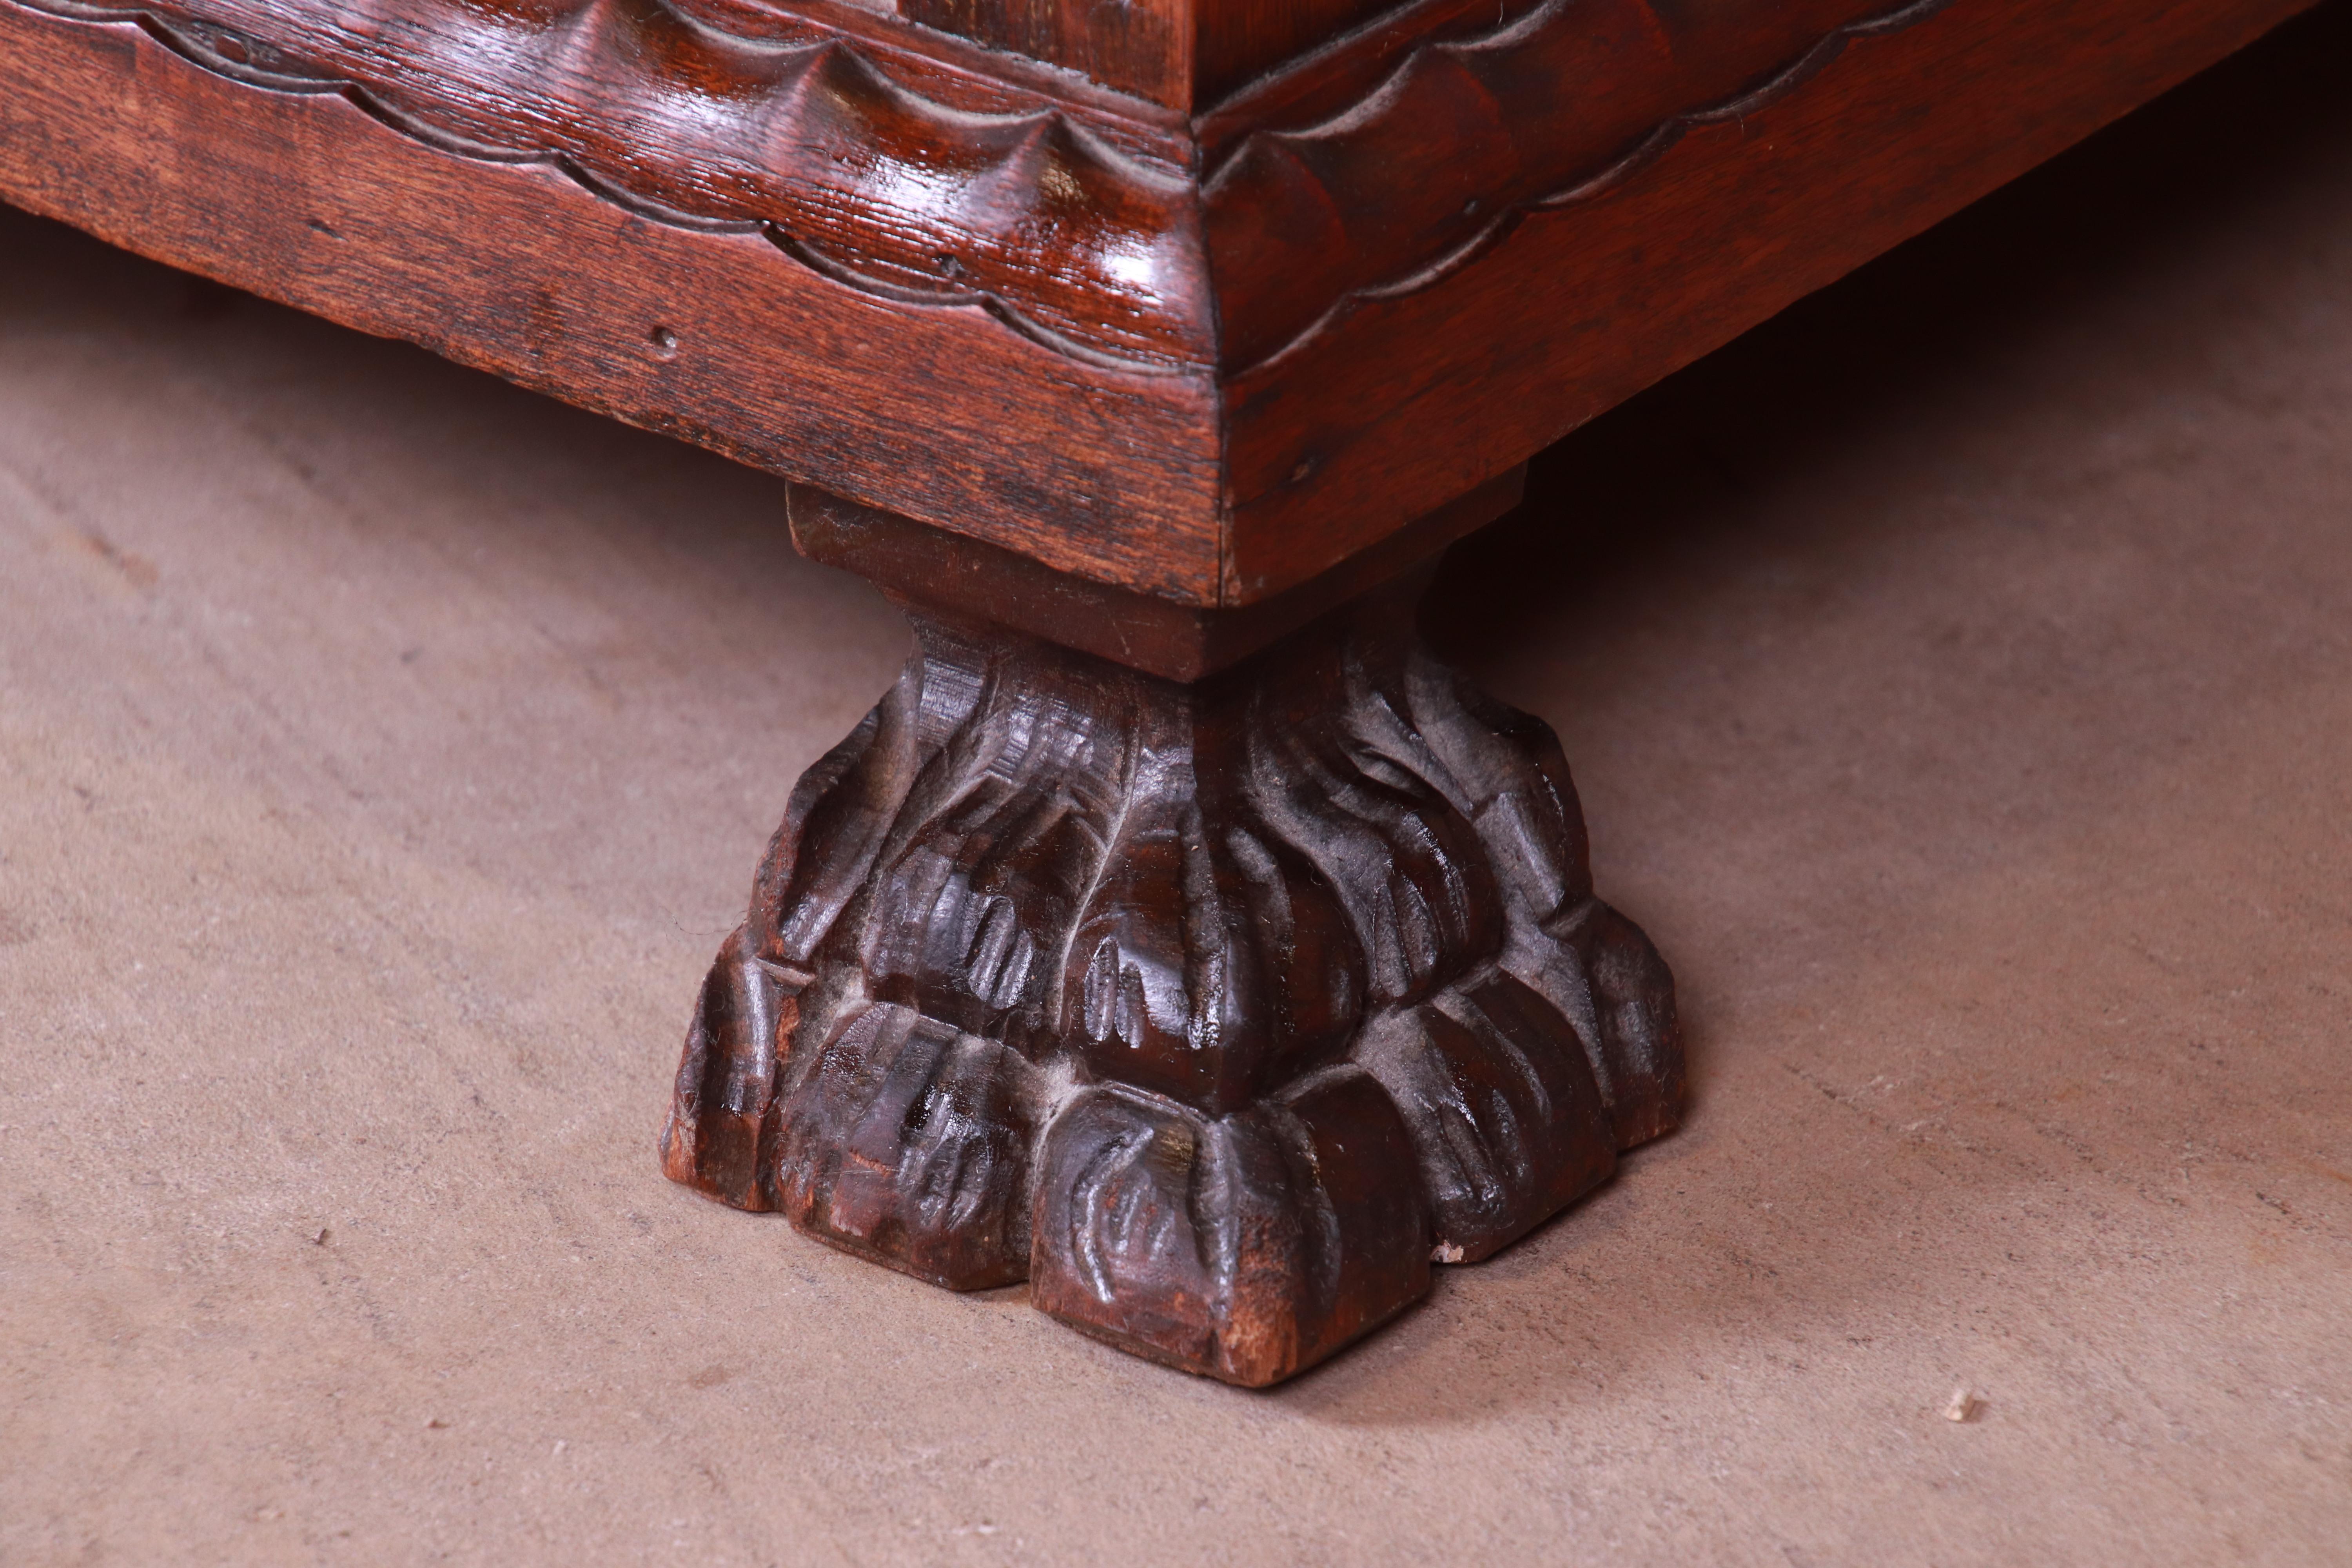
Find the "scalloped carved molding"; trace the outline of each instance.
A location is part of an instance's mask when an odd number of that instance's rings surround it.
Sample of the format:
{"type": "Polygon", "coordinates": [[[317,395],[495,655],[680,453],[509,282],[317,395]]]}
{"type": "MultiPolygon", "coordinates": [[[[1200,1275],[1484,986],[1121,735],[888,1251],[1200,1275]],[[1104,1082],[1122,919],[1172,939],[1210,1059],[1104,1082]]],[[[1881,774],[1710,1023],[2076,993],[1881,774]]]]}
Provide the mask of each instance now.
{"type": "Polygon", "coordinates": [[[1125,119],[1097,89],[1050,92],[1034,67],[982,76],[971,60],[850,35],[837,18],[779,10],[753,37],[739,6],[723,27],[680,6],[717,11],[727,0],[204,0],[121,7],[22,0],[56,17],[137,25],[194,63],[262,90],[340,93],[394,129],[461,156],[548,163],[644,217],[681,226],[763,234],[791,257],[847,288],[912,305],[979,306],[1013,331],[1072,357],[1128,369],[1242,373],[1269,364],[1336,327],[1363,302],[1426,289],[1472,263],[1534,213],[1589,200],[1624,184],[1693,126],[1748,117],[1805,83],[1857,39],[1913,26],[1952,0],[1738,0],[1729,13],[1672,26],[1645,0],[1547,0],[1490,31],[1413,47],[1353,100],[1304,125],[1284,125],[1272,91],[1264,126],[1250,130],[1248,99],[1224,108],[1216,155],[1141,103],[1125,119]]]}
{"type": "Polygon", "coordinates": [[[1730,16],[1711,14],[1704,26],[1668,27],[1647,0],[1549,0],[1493,32],[1414,48],[1363,97],[1305,127],[1246,132],[1235,138],[1204,184],[1209,239],[1221,281],[1222,367],[1235,376],[1269,363],[1334,327],[1363,301],[1426,289],[1482,256],[1531,214],[1591,199],[1625,184],[1694,126],[1750,116],[1810,80],[1857,38],[1905,29],[1945,8],[1953,0],[1907,0],[1887,10],[1881,0],[1748,0],[1751,31],[1740,33],[1730,16]]]}
{"type": "Polygon", "coordinates": [[[925,62],[888,61],[835,32],[763,40],[723,33],[655,0],[379,0],[342,6],[314,0],[208,0],[203,5],[104,6],[27,0],[33,7],[67,19],[135,23],[191,62],[263,90],[341,93],[390,127],[461,156],[548,163],[647,218],[685,226],[764,234],[794,258],[850,288],[907,303],[982,306],[1020,333],[1066,353],[1134,368],[1197,369],[1213,357],[1208,305],[1200,285],[1197,192],[1174,166],[1114,142],[1098,115],[925,62]],[[918,87],[956,90],[947,102],[918,87]]]}

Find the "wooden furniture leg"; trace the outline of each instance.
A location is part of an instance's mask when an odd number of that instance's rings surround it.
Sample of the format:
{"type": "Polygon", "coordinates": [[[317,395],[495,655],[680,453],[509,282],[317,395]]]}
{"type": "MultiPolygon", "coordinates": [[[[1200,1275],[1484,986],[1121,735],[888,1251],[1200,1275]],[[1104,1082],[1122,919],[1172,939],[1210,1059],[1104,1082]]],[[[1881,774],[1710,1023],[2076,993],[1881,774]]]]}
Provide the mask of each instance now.
{"type": "Polygon", "coordinates": [[[1243,1384],[1287,1376],[1414,1299],[1437,1259],[1480,1258],[1590,1187],[1622,1148],[1672,1124],[1680,1087],[1668,978],[1643,938],[1591,896],[1576,796],[1549,731],[1467,690],[1412,635],[1414,567],[1509,504],[1525,460],[1567,431],[2260,35],[2304,0],[0,0],[0,196],[180,266],[452,357],[784,475],[803,548],[881,582],[915,616],[922,648],[872,718],[802,781],[740,931],[706,984],[663,1152],[678,1180],[943,1284],[1029,1282],[1039,1306],[1130,1348],[1243,1384]]]}
{"type": "MultiPolygon", "coordinates": [[[[1217,612],[1170,613],[1072,582],[937,602],[938,577],[918,569],[887,584],[916,625],[919,644],[896,686],[849,738],[803,775],[758,876],[747,920],[718,955],[688,1040],[662,1154],[669,1175],[736,1207],[781,1210],[806,1234],[953,1289],[1029,1282],[1035,1305],[1081,1330],[1190,1370],[1255,1386],[1318,1362],[1424,1294],[1433,1263],[1481,1260],[1605,1179],[1619,1152],[1674,1126],[1683,1086],[1670,976],[1642,931],[1593,896],[1577,796],[1550,729],[1482,695],[1423,648],[1413,627],[1418,573],[1228,644],[1217,612]],[[1125,659],[1068,646],[1128,638],[1125,659]]],[[[802,490],[793,515],[804,550],[882,573],[921,561],[922,526],[802,490]]]]}

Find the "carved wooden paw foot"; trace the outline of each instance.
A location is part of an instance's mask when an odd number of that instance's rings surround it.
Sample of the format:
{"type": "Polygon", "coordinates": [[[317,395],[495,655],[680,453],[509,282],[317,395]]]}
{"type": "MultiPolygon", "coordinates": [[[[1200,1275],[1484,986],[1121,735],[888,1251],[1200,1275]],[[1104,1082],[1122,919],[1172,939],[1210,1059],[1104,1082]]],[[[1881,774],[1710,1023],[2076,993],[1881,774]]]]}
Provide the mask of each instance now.
{"type": "Polygon", "coordinates": [[[876,711],[801,781],[759,877],[748,921],[719,953],[687,1043],[662,1156],[671,1177],[737,1207],[780,1210],[807,1234],[953,1289],[1028,1282],[1040,1309],[1121,1347],[1240,1384],[1268,1384],[1312,1365],[1424,1294],[1433,1262],[1475,1262],[1518,1237],[1609,1175],[1618,1152],[1674,1125],[1682,1085],[1670,975],[1641,931],[1591,896],[1581,815],[1550,730],[1482,696],[1425,652],[1396,593],[1295,634],[1217,676],[1179,683],[1018,635],[917,613],[920,648],[876,711]]]}

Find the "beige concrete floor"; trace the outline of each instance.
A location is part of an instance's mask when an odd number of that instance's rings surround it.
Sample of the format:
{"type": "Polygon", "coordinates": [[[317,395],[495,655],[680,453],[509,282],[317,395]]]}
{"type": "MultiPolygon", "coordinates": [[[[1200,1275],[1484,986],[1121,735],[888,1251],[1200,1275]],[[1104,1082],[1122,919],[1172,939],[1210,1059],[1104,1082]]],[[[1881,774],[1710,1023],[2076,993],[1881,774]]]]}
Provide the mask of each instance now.
{"type": "Polygon", "coordinates": [[[1077,1339],[1006,1292],[955,1298],[665,1184],[651,1150],[688,1006],[794,777],[890,679],[905,636],[874,594],[790,554],[775,483],[377,342],[193,283],[44,224],[0,214],[0,1562],[50,1563],[2352,1563],[2352,10],[2339,5],[1580,435],[1546,458],[1531,509],[1455,559],[1433,609],[1436,633],[1499,693],[1559,725],[1587,795],[1604,890],[1650,927],[1680,972],[1696,1062],[1693,1117],[1597,1196],[1328,1368],[1265,1395],[1187,1379],[1077,1339]],[[1966,1424],[1941,1414],[1956,1385],[1985,1401],[1966,1424]]]}

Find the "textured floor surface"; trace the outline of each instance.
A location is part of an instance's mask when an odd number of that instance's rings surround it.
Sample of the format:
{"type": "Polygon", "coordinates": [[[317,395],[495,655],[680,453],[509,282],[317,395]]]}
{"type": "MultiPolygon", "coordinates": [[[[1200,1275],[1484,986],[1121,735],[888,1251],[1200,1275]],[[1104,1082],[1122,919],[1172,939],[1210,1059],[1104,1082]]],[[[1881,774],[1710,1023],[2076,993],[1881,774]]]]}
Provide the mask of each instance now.
{"type": "Polygon", "coordinates": [[[0,1563],[2314,1563],[2352,1562],[2352,11],[2341,3],[1574,437],[1541,461],[1536,501],[1449,566],[1432,626],[1495,691],[1559,726],[1587,797],[1602,891],[1653,932],[1680,973],[1696,1061],[1692,1120],[1596,1196],[1329,1367],[1265,1395],[1189,1380],[1075,1337],[1007,1291],[959,1299],[667,1185],[652,1150],[688,1009],[797,772],[848,728],[894,673],[905,633],[875,594],[791,555],[773,481],[0,213],[0,1563]]]}

